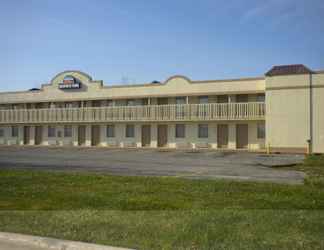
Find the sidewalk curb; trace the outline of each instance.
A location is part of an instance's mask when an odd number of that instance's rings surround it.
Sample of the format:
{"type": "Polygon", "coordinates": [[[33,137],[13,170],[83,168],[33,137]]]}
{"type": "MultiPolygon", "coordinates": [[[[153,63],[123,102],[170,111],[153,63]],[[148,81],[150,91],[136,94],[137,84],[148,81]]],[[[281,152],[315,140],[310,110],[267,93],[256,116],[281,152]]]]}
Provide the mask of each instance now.
{"type": "Polygon", "coordinates": [[[11,233],[0,232],[0,241],[8,243],[22,244],[36,247],[45,248],[52,250],[132,250],[130,249],[122,248],[92,244],[73,241],[62,240],[44,237],[32,236],[19,234],[11,233]]]}

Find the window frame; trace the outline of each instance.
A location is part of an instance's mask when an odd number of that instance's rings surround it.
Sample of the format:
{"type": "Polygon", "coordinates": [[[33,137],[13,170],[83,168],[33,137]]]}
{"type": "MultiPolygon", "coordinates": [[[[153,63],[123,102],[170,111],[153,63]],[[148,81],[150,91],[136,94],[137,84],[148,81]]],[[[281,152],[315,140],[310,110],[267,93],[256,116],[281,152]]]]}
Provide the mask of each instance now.
{"type": "Polygon", "coordinates": [[[257,102],[265,102],[265,97],[266,99],[265,94],[257,94],[256,99],[257,102]]]}
{"type": "Polygon", "coordinates": [[[266,137],[266,132],[265,123],[257,123],[257,139],[265,139],[266,137]]]}
{"type": "Polygon", "coordinates": [[[66,125],[64,127],[64,138],[68,138],[72,137],[73,132],[72,131],[72,126],[66,125]],[[69,131],[69,133],[66,132],[69,131]]]}
{"type": "Polygon", "coordinates": [[[199,104],[208,104],[209,102],[209,96],[199,96],[198,99],[199,104]],[[203,100],[205,101],[202,101],[203,100]]]}
{"type": "Polygon", "coordinates": [[[54,126],[48,126],[48,138],[55,138],[56,136],[56,127],[54,126]]]}
{"type": "Polygon", "coordinates": [[[18,126],[11,126],[11,137],[15,138],[19,137],[19,130],[18,126]]]}
{"type": "Polygon", "coordinates": [[[185,96],[179,96],[175,98],[175,103],[178,105],[182,105],[186,104],[186,102],[187,100],[185,96]]]}
{"type": "Polygon", "coordinates": [[[134,138],[135,136],[135,126],[132,124],[127,124],[125,128],[125,137],[128,138],[134,138]]]}
{"type": "Polygon", "coordinates": [[[209,128],[208,124],[198,124],[198,138],[201,138],[205,139],[209,137],[209,128]],[[204,133],[203,130],[205,127],[206,131],[204,133]]]}
{"type": "Polygon", "coordinates": [[[176,124],[175,127],[175,138],[179,139],[180,138],[185,138],[186,136],[186,128],[185,124],[176,124]],[[179,130],[178,130],[179,128],[183,128],[182,129],[182,132],[181,129],[179,130]]]}
{"type": "Polygon", "coordinates": [[[115,138],[115,125],[113,124],[108,124],[106,128],[106,137],[109,138],[115,138]],[[112,132],[113,133],[109,133],[110,129],[113,129],[111,130],[112,132]]]}

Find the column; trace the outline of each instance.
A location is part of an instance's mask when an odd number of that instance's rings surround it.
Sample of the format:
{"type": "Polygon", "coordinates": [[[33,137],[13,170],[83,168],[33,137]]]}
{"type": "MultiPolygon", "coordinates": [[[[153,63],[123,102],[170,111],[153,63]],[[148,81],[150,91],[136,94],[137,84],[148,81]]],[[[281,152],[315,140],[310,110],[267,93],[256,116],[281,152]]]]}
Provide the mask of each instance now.
{"type": "Polygon", "coordinates": [[[29,141],[29,145],[35,145],[35,126],[30,126],[29,129],[30,129],[29,133],[30,133],[29,141]]]}
{"type": "Polygon", "coordinates": [[[153,148],[157,148],[157,135],[158,137],[157,130],[157,124],[151,124],[151,147],[153,148]]]}
{"type": "Polygon", "coordinates": [[[175,135],[175,126],[177,125],[173,124],[168,124],[168,147],[171,148],[177,148],[177,145],[175,135]]]}
{"type": "Polygon", "coordinates": [[[42,140],[43,138],[42,142],[42,145],[47,146],[49,145],[48,136],[48,125],[44,125],[42,131],[42,140]]]}
{"type": "Polygon", "coordinates": [[[116,124],[115,131],[116,129],[115,134],[116,132],[116,138],[118,142],[118,146],[122,148],[126,147],[125,146],[125,132],[126,124],[122,123],[120,124],[116,124]]]}
{"type": "Polygon", "coordinates": [[[236,95],[229,95],[229,103],[235,103],[236,101],[236,95]]]}
{"type": "Polygon", "coordinates": [[[19,126],[18,129],[18,145],[24,145],[24,126],[19,126]]]}
{"type": "Polygon", "coordinates": [[[211,123],[209,124],[210,130],[210,147],[213,149],[217,149],[217,124],[215,123],[211,123]]]}
{"type": "Polygon", "coordinates": [[[236,149],[236,124],[232,123],[230,123],[228,128],[229,132],[229,137],[228,148],[231,149],[236,149]]]}
{"type": "Polygon", "coordinates": [[[74,146],[78,146],[78,125],[73,125],[72,128],[72,145],[74,146]]]}
{"type": "Polygon", "coordinates": [[[141,124],[137,124],[133,125],[135,126],[135,143],[137,148],[141,148],[142,146],[142,135],[141,124]]]}
{"type": "Polygon", "coordinates": [[[91,129],[91,125],[86,125],[86,135],[85,146],[90,147],[92,143],[92,138],[91,129]]]}
{"type": "Polygon", "coordinates": [[[105,147],[107,147],[107,126],[105,125],[100,125],[100,146],[105,147]]]}

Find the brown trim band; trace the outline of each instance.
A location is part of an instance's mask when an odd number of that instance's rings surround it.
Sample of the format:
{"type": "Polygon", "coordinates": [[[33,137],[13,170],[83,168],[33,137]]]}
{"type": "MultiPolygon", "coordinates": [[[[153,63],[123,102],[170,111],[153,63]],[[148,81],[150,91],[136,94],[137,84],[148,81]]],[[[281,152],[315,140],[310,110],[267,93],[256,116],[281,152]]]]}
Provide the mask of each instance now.
{"type": "MultiPolygon", "coordinates": [[[[308,89],[311,87],[308,85],[305,85],[301,86],[292,86],[276,87],[272,87],[266,88],[266,92],[268,90],[278,90],[293,89],[308,89]]],[[[322,85],[313,85],[312,88],[324,88],[324,85],[320,84],[322,85]]]]}

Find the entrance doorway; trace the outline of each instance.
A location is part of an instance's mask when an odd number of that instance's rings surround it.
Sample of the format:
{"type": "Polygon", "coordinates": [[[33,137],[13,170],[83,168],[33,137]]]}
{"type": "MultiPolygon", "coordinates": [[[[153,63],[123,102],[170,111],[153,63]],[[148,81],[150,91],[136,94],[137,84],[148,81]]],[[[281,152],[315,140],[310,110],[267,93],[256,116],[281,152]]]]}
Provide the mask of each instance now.
{"type": "Polygon", "coordinates": [[[91,128],[91,145],[94,146],[98,146],[100,143],[100,126],[98,125],[93,125],[91,128]]]}
{"type": "Polygon", "coordinates": [[[220,148],[228,148],[228,125],[226,124],[220,124],[218,125],[217,126],[217,147],[220,148]]]}
{"type": "Polygon", "coordinates": [[[36,126],[35,129],[35,145],[41,145],[43,140],[43,127],[41,126],[36,126]]]}
{"type": "Polygon", "coordinates": [[[30,127],[28,126],[24,126],[24,145],[29,145],[30,141],[30,127]]]}
{"type": "Polygon", "coordinates": [[[149,147],[151,144],[151,126],[149,125],[142,125],[142,147],[149,147]]]}
{"type": "Polygon", "coordinates": [[[85,145],[86,141],[86,126],[82,125],[78,127],[78,145],[81,146],[85,145]]]}
{"type": "Polygon", "coordinates": [[[240,149],[247,149],[248,147],[248,124],[237,124],[236,127],[236,140],[237,148],[240,149]]]}
{"type": "Polygon", "coordinates": [[[165,147],[167,144],[168,130],[168,126],[166,125],[158,125],[158,147],[165,147]]]}

